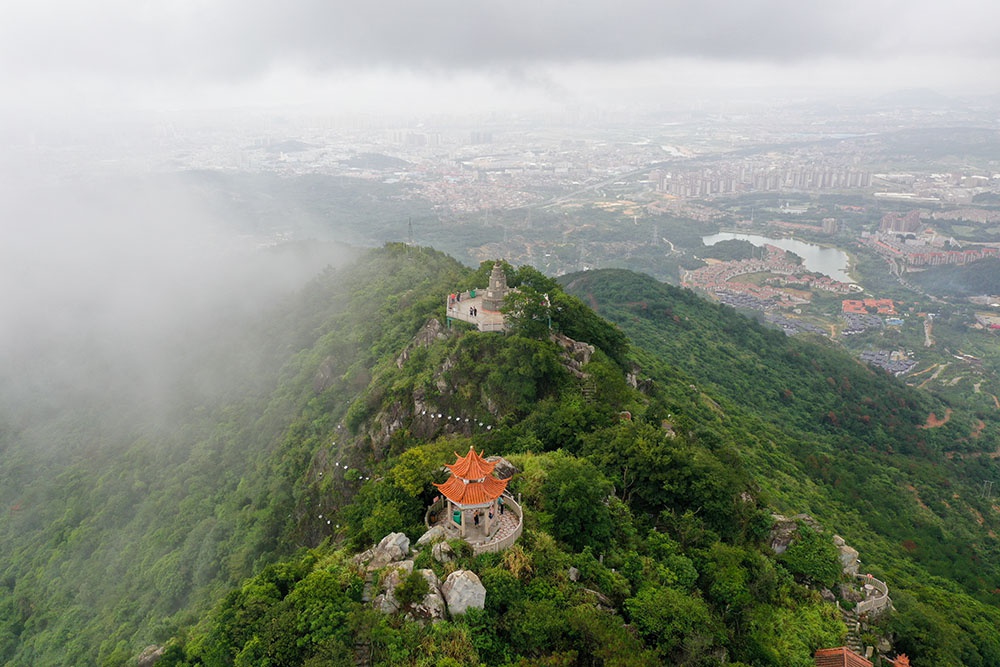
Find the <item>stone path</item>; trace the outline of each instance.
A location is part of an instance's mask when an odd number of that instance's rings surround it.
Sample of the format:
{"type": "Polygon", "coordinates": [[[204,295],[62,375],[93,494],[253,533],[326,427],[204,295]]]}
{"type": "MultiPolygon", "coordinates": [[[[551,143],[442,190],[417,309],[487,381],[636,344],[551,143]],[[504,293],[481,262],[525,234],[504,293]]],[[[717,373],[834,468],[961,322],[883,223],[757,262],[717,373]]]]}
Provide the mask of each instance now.
{"type": "MultiPolygon", "coordinates": [[[[478,528],[471,523],[467,526],[465,540],[471,544],[481,544],[501,540],[509,536],[517,529],[518,517],[513,511],[508,511],[494,518],[494,524],[500,524],[494,530],[492,536],[486,536],[483,523],[478,528]]],[[[459,529],[442,519],[437,523],[445,526],[449,538],[455,538],[460,537],[459,529]]]]}
{"type": "Polygon", "coordinates": [[[506,512],[500,516],[500,526],[491,539],[491,541],[498,541],[504,539],[510,535],[516,530],[518,522],[517,517],[511,512],[506,512]]]}
{"type": "Polygon", "coordinates": [[[503,331],[504,317],[500,312],[487,310],[482,307],[483,296],[470,297],[463,295],[461,302],[448,303],[446,298],[447,317],[475,324],[482,331],[503,331]],[[469,310],[473,307],[477,309],[477,316],[472,316],[469,310]]]}

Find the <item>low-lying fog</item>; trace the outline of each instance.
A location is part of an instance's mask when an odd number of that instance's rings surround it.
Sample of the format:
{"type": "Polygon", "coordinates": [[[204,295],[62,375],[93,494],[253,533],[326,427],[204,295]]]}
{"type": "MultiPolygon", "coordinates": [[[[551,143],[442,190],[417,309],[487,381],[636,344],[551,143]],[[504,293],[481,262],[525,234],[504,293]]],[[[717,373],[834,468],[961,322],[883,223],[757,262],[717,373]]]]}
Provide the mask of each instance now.
{"type": "Polygon", "coordinates": [[[274,309],[328,265],[347,262],[353,251],[331,243],[279,244],[265,233],[244,228],[238,219],[225,215],[187,180],[167,175],[30,179],[12,173],[0,184],[0,221],[4,237],[0,249],[0,428],[14,429],[26,437],[42,421],[62,419],[68,411],[87,410],[87,421],[153,423],[179,404],[189,406],[226,395],[253,380],[270,352],[254,348],[262,339],[247,332],[263,329],[274,309]]]}

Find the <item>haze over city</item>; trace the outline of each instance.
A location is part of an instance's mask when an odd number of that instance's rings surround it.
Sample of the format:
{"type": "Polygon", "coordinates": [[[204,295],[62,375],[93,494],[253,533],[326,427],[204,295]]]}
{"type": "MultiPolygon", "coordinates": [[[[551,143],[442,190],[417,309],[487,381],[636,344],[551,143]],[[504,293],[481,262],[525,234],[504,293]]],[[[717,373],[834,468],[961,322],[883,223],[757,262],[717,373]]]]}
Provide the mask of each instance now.
{"type": "Polygon", "coordinates": [[[498,1],[14,0],[0,19],[0,585],[0,665],[36,665],[491,664],[812,666],[824,657],[866,665],[1000,665],[1000,486],[1000,22],[995,0],[742,0],[498,1]]]}

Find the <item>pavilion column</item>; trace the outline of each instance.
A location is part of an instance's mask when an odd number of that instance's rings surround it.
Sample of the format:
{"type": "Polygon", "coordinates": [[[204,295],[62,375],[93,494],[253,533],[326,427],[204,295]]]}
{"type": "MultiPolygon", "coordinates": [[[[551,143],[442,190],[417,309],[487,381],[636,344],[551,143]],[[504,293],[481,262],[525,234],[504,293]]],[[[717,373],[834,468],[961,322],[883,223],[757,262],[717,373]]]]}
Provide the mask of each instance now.
{"type": "Polygon", "coordinates": [[[467,518],[464,507],[460,508],[461,516],[460,534],[463,539],[466,535],[466,528],[468,516],[467,518]]]}

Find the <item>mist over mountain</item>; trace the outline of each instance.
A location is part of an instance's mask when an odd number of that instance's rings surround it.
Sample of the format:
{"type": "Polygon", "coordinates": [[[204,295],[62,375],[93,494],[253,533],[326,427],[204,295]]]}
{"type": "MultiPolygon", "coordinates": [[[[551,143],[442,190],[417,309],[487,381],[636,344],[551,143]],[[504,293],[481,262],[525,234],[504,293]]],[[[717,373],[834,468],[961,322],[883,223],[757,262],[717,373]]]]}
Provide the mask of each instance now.
{"type": "Polygon", "coordinates": [[[119,177],[65,180],[25,187],[9,180],[0,195],[0,217],[6,221],[6,241],[0,251],[0,313],[0,357],[3,413],[16,424],[22,413],[39,415],[77,408],[95,409],[95,422],[156,423],[181,403],[189,407],[255,383],[255,374],[270,362],[251,346],[241,349],[229,347],[242,331],[250,340],[263,334],[268,318],[326,266],[345,262],[354,252],[338,244],[274,245],[267,237],[251,233],[214,214],[198,194],[176,178],[119,177]]]}

